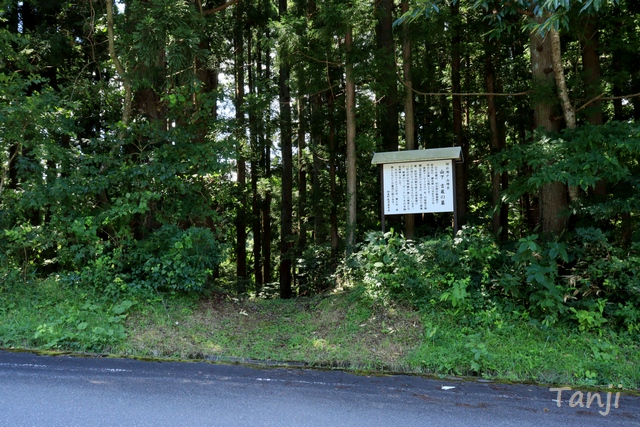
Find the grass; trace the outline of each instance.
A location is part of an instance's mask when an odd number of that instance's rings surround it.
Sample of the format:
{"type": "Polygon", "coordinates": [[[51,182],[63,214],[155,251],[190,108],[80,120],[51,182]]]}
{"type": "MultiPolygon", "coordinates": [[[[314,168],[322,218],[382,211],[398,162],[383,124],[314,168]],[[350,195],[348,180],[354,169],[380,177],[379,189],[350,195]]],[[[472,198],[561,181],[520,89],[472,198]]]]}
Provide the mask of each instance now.
{"type": "Polygon", "coordinates": [[[318,366],[339,366],[360,369],[402,369],[403,359],[414,348],[422,342],[422,330],[419,312],[408,310],[388,310],[351,303],[343,296],[307,298],[287,301],[275,300],[251,300],[241,301],[230,298],[210,298],[199,301],[193,307],[173,307],[159,310],[149,309],[134,315],[129,320],[131,337],[123,351],[127,353],[186,358],[224,356],[244,359],[271,360],[286,362],[303,362],[318,366]]]}
{"type": "Polygon", "coordinates": [[[0,348],[47,349],[158,358],[276,361],[371,372],[400,372],[439,375],[475,376],[497,380],[602,387],[611,384],[632,390],[640,389],[640,350],[637,339],[605,329],[589,332],[559,325],[548,327],[494,310],[464,315],[436,306],[422,312],[399,304],[384,304],[364,299],[356,291],[290,300],[239,300],[225,294],[212,292],[204,297],[162,294],[133,297],[110,298],[50,279],[28,285],[9,287],[0,285],[0,348]]]}

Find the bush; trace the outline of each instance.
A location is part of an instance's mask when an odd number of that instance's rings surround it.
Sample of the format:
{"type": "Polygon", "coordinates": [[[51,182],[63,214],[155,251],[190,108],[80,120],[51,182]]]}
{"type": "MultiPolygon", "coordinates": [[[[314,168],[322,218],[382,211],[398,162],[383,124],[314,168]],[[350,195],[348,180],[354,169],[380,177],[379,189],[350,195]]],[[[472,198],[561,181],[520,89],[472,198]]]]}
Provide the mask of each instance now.
{"type": "Polygon", "coordinates": [[[148,287],[184,291],[199,291],[203,288],[215,269],[225,258],[224,248],[215,238],[214,234],[209,229],[196,227],[192,227],[186,230],[181,230],[174,226],[165,225],[151,235],[148,239],[141,241],[131,255],[132,270],[135,274],[136,279],[148,287]]]}
{"type": "Polygon", "coordinates": [[[362,286],[369,298],[381,300],[402,299],[422,309],[434,304],[443,304],[459,313],[473,313],[498,307],[501,311],[548,325],[560,321],[571,323],[583,330],[597,330],[605,323],[635,333],[640,332],[640,245],[636,244],[629,249],[612,245],[603,230],[592,228],[577,229],[562,241],[546,241],[533,234],[501,249],[489,235],[474,227],[463,228],[454,238],[447,236],[436,239],[411,242],[394,233],[371,233],[360,249],[343,267],[343,276],[362,286]]]}
{"type": "Polygon", "coordinates": [[[418,306],[423,306],[431,302],[445,301],[456,309],[469,310],[483,306],[494,263],[498,262],[500,253],[492,238],[483,234],[479,229],[471,227],[460,231],[455,238],[444,236],[438,239],[422,240],[414,243],[406,240],[392,231],[385,234],[379,233],[370,233],[366,242],[354,256],[351,269],[353,277],[362,281],[378,297],[404,299],[418,306]]]}
{"type": "Polygon", "coordinates": [[[123,246],[110,249],[107,244],[99,250],[90,251],[97,255],[82,268],[64,276],[64,281],[100,289],[114,296],[122,291],[137,290],[152,290],[201,291],[215,270],[226,257],[224,246],[217,241],[212,231],[206,228],[192,227],[186,230],[182,230],[175,226],[165,225],[151,234],[148,238],[135,243],[130,247],[123,246]]]}
{"type": "Polygon", "coordinates": [[[314,294],[323,292],[336,286],[336,277],[335,272],[338,259],[332,252],[332,247],[328,244],[320,245],[312,244],[307,247],[302,254],[297,263],[297,273],[296,278],[298,282],[298,294],[303,295],[314,294]]]}

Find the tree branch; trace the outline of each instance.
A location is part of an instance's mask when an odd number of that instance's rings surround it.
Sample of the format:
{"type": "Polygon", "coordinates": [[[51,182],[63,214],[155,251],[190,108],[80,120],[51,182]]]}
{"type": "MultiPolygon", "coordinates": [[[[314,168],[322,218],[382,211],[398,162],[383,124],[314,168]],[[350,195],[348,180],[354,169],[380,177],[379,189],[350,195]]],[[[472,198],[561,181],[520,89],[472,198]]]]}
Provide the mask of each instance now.
{"type": "Polygon", "coordinates": [[[558,30],[553,28],[549,30],[548,36],[551,38],[552,64],[553,64],[555,80],[559,92],[558,95],[562,104],[563,113],[567,127],[573,130],[576,126],[576,122],[575,109],[570,100],[568,93],[562,62],[560,38],[558,30]]]}
{"type": "Polygon", "coordinates": [[[203,15],[207,15],[211,14],[216,13],[229,7],[239,2],[241,0],[231,0],[222,5],[212,9],[206,10],[202,12],[203,15]]]}
{"type": "MultiPolygon", "coordinates": [[[[21,149],[17,148],[13,154],[9,159],[8,166],[8,168],[3,170],[2,176],[0,178],[0,194],[1,196],[6,180],[7,172],[11,167],[11,163],[17,156],[21,149]]],[[[20,147],[19,143],[17,147],[20,147]]],[[[24,132],[24,127],[23,130],[24,132]]]]}
{"type": "Polygon", "coordinates": [[[488,93],[484,92],[474,93],[464,93],[442,92],[421,92],[412,88],[413,92],[419,95],[428,96],[526,96],[534,92],[530,90],[521,92],[513,93],[488,93]]]}

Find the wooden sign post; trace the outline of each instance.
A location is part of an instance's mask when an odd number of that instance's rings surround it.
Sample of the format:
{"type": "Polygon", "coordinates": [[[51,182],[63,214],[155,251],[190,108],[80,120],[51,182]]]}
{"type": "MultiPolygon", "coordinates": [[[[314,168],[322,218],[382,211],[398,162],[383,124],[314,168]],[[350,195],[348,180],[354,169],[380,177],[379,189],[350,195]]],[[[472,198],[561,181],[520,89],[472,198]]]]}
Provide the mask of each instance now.
{"type": "Polygon", "coordinates": [[[379,164],[381,176],[381,215],[382,231],[385,232],[385,215],[396,215],[424,213],[454,212],[454,229],[456,233],[459,229],[456,207],[455,162],[463,161],[461,147],[448,147],[444,148],[375,153],[372,160],[372,164],[379,164]]]}

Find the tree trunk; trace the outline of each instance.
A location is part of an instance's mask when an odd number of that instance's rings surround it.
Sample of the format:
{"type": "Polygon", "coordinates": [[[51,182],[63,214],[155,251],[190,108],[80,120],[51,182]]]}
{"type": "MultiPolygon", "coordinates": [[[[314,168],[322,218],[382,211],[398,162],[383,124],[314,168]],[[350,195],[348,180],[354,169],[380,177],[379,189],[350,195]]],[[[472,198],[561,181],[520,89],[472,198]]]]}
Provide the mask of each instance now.
{"type": "MultiPolygon", "coordinates": [[[[565,185],[557,182],[543,185],[540,192],[540,218],[543,234],[548,237],[560,235],[567,227],[567,217],[565,213],[568,203],[565,185]]],[[[531,63],[534,89],[540,88],[542,93],[548,92],[544,88],[553,87],[555,83],[552,46],[551,41],[553,36],[550,31],[545,38],[537,32],[532,32],[530,38],[531,63]]],[[[553,119],[554,113],[555,98],[550,99],[543,96],[534,94],[534,121],[536,127],[541,127],[548,132],[559,131],[559,122],[553,119]]]]}
{"type": "MultiPolygon", "coordinates": [[[[279,82],[280,127],[282,158],[282,194],[281,217],[280,274],[280,297],[284,299],[292,297],[292,198],[292,182],[293,178],[291,120],[291,109],[289,80],[290,68],[283,48],[281,48],[280,57],[279,82]]],[[[287,0],[279,0],[279,14],[281,20],[287,12],[287,0]]]]}
{"type": "MultiPolygon", "coordinates": [[[[262,151],[259,142],[257,113],[256,115],[255,106],[249,109],[249,124],[251,151],[251,158],[250,162],[251,174],[252,208],[253,259],[253,267],[256,295],[259,295],[263,284],[262,271],[262,258],[261,208],[261,199],[258,189],[258,183],[261,173],[259,163],[262,151]]],[[[256,72],[253,67],[252,60],[252,41],[253,35],[249,32],[248,41],[248,62],[249,92],[252,96],[257,95],[255,82],[256,78],[256,72]]],[[[257,51],[260,46],[256,46],[257,51]]]]}
{"type": "MultiPolygon", "coordinates": [[[[324,197],[321,186],[321,181],[320,172],[322,168],[322,161],[320,157],[320,147],[322,143],[322,128],[325,123],[320,124],[321,98],[320,94],[314,94],[312,97],[312,121],[311,125],[312,163],[312,189],[313,221],[313,235],[315,244],[323,243],[325,240],[323,232],[323,203],[324,197]]],[[[332,123],[329,121],[329,129],[332,123]]]]}
{"type": "Polygon", "coordinates": [[[244,88],[245,84],[244,63],[243,16],[243,8],[241,2],[236,9],[236,21],[234,33],[235,61],[235,71],[236,75],[235,90],[235,114],[236,120],[235,127],[237,162],[237,187],[239,203],[237,208],[236,225],[236,267],[237,293],[243,293],[246,289],[247,268],[246,259],[246,241],[247,237],[246,226],[246,198],[245,194],[246,180],[246,161],[244,155],[245,124],[244,115],[244,88]]]}
{"type": "MultiPolygon", "coordinates": [[[[485,61],[486,83],[488,107],[487,115],[490,127],[490,146],[492,155],[498,154],[506,147],[505,134],[503,128],[503,123],[498,117],[499,115],[495,95],[493,95],[496,91],[496,72],[493,62],[493,55],[495,49],[490,48],[491,44],[488,40],[484,43],[487,48],[485,61]]],[[[492,198],[494,209],[492,219],[493,234],[501,241],[506,241],[508,236],[508,205],[502,202],[501,192],[505,190],[507,173],[501,174],[495,170],[491,170],[492,198]]]]}
{"type": "MultiPolygon", "coordinates": [[[[411,63],[412,59],[411,44],[409,33],[408,23],[403,23],[403,74],[405,89],[405,100],[404,104],[405,122],[405,134],[406,150],[413,150],[416,148],[415,139],[414,109],[414,100],[411,73],[411,63]]],[[[414,239],[415,235],[415,218],[414,214],[407,214],[405,217],[405,235],[406,239],[414,239]]],[[[403,14],[409,10],[408,0],[403,0],[401,5],[403,14]]]]}
{"type": "MultiPolygon", "coordinates": [[[[456,172],[456,206],[458,222],[458,226],[462,226],[466,224],[468,196],[468,190],[467,185],[468,179],[467,175],[469,158],[468,153],[469,153],[468,140],[463,128],[463,121],[462,100],[460,96],[452,95],[453,122],[453,128],[457,146],[461,146],[464,158],[464,162],[455,164],[456,172]]],[[[451,72],[452,89],[453,93],[461,93],[461,29],[459,7],[459,2],[451,5],[453,24],[451,72]]]]}
{"type": "MultiPolygon", "coordinates": [[[[272,283],[271,244],[272,237],[271,222],[271,209],[272,195],[271,188],[268,186],[265,192],[262,207],[262,248],[263,280],[265,284],[272,283]]],[[[260,136],[260,144],[262,153],[261,162],[265,179],[270,182],[271,176],[271,126],[269,121],[265,123],[261,120],[259,125],[261,129],[260,136]]],[[[263,81],[269,81],[271,78],[271,53],[267,43],[264,54],[265,60],[265,68],[263,81]]],[[[261,50],[259,50],[259,54],[258,61],[261,65],[261,50]]],[[[269,39],[269,33],[267,29],[265,39],[269,39]]],[[[262,68],[260,64],[258,70],[262,68]]]]}
{"type": "MultiPolygon", "coordinates": [[[[586,97],[588,101],[594,99],[602,94],[601,81],[601,72],[599,54],[599,41],[598,20],[597,16],[587,16],[585,22],[584,31],[581,35],[582,49],[583,72],[586,97]]],[[[602,105],[601,101],[595,101],[587,108],[587,120],[594,125],[603,125],[602,105]]]]}
{"type": "MultiPolygon", "coordinates": [[[[306,152],[306,125],[305,110],[306,102],[303,94],[301,93],[298,98],[298,188],[298,225],[299,235],[297,253],[301,255],[307,243],[307,217],[306,213],[307,205],[307,189],[306,152]]],[[[299,80],[304,82],[304,76],[299,80]]]]}
{"type": "Polygon", "coordinates": [[[561,43],[559,33],[556,29],[550,29],[548,35],[551,41],[552,60],[556,85],[558,89],[558,93],[561,103],[566,126],[568,129],[576,129],[576,120],[575,109],[569,97],[564,72],[562,61],[561,43]]]}
{"type": "Polygon", "coordinates": [[[348,213],[346,227],[346,255],[350,256],[355,249],[356,239],[356,187],[357,183],[356,178],[356,146],[355,99],[355,83],[353,73],[353,68],[351,54],[353,44],[352,37],[352,27],[348,26],[345,39],[346,61],[346,103],[345,101],[346,115],[347,173],[347,199],[348,213]]]}
{"type": "Polygon", "coordinates": [[[379,55],[379,63],[381,68],[378,71],[378,79],[382,88],[383,88],[378,96],[381,99],[379,104],[381,107],[378,114],[379,125],[384,151],[398,151],[399,130],[398,121],[398,98],[395,56],[395,49],[392,26],[393,22],[393,12],[394,0],[377,0],[376,14],[377,22],[376,30],[379,55]]]}
{"type": "Polygon", "coordinates": [[[334,101],[333,94],[330,94],[328,101],[329,125],[329,168],[330,190],[331,199],[330,218],[330,225],[332,256],[335,257],[338,255],[339,246],[338,225],[338,216],[337,212],[338,208],[337,168],[336,151],[336,143],[334,113],[334,101]]]}
{"type": "MultiPolygon", "coordinates": [[[[584,30],[581,34],[583,70],[583,76],[587,101],[595,99],[602,95],[601,80],[601,72],[599,54],[599,32],[597,28],[598,24],[598,17],[594,15],[590,15],[586,17],[584,24],[584,30]]],[[[588,120],[590,124],[598,126],[603,124],[603,120],[602,105],[601,101],[595,101],[590,105],[586,111],[588,120]]],[[[607,189],[606,181],[601,179],[595,185],[593,189],[596,196],[600,198],[606,197],[607,189]]]]}

